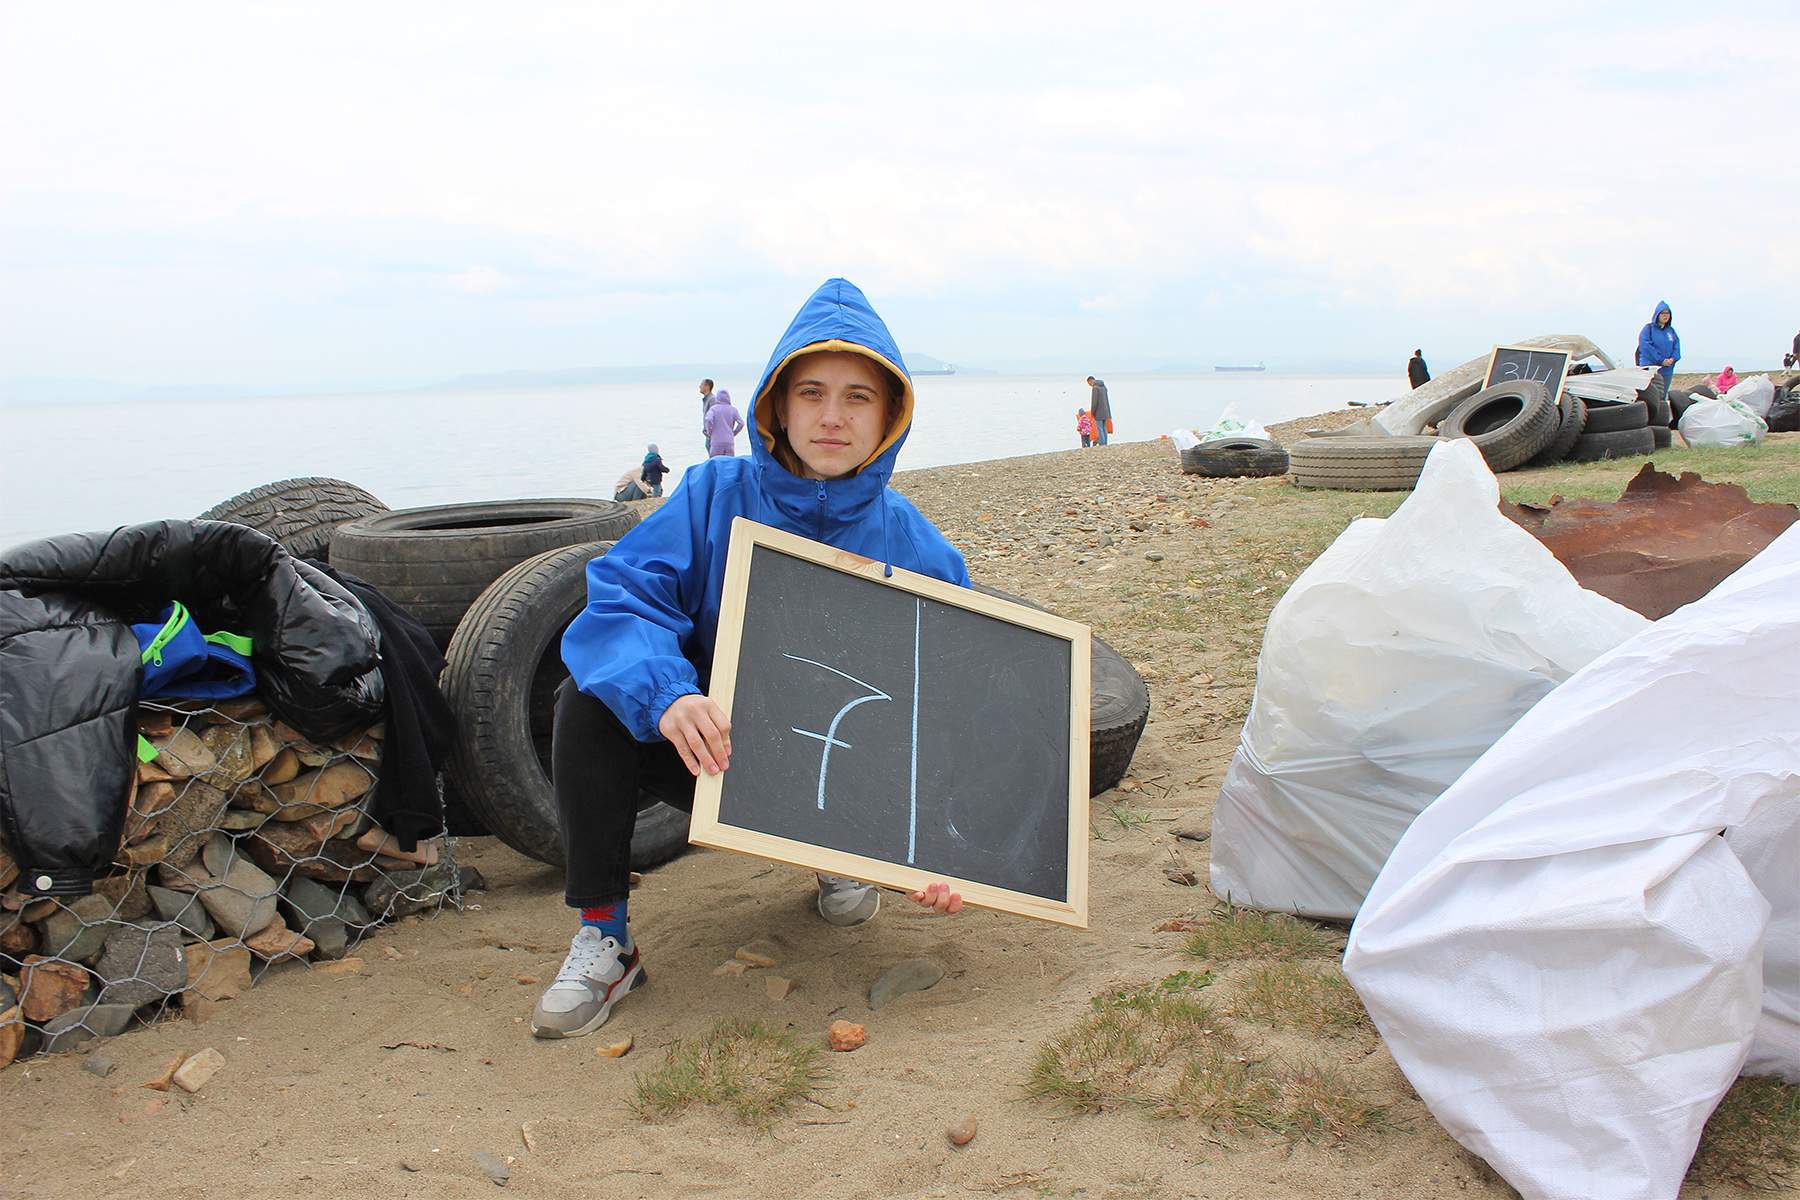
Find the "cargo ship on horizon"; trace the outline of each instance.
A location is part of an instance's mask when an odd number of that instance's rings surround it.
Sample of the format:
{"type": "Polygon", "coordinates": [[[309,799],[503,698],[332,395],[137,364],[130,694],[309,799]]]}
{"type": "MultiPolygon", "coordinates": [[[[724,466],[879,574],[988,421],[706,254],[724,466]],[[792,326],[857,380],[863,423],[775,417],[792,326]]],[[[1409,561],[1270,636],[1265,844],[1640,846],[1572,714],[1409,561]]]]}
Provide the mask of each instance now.
{"type": "Polygon", "coordinates": [[[1266,370],[1265,364],[1260,361],[1250,365],[1215,365],[1213,369],[1217,372],[1262,372],[1266,370]]]}

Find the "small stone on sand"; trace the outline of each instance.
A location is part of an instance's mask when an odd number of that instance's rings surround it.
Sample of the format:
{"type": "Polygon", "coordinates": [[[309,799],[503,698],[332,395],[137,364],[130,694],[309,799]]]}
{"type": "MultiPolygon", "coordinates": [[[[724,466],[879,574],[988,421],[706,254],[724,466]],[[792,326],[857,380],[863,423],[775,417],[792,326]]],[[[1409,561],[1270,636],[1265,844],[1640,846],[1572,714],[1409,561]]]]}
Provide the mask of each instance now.
{"type": "Polygon", "coordinates": [[[960,1147],[966,1145],[976,1137],[978,1126],[976,1115],[969,1114],[949,1125],[946,1130],[946,1136],[952,1145],[960,1147]]]}
{"type": "Polygon", "coordinates": [[[634,1042],[633,1037],[627,1036],[623,1040],[599,1046],[596,1050],[596,1057],[617,1058],[623,1057],[632,1049],[634,1042]]]}
{"type": "Polygon", "coordinates": [[[944,977],[944,968],[930,959],[916,958],[903,961],[889,968],[870,986],[868,997],[870,1010],[878,1010],[901,994],[929,989],[944,977]]]}
{"type": "Polygon", "coordinates": [[[759,940],[737,948],[734,958],[755,967],[773,967],[778,963],[777,948],[769,942],[759,940]]]}
{"type": "Polygon", "coordinates": [[[866,1043],[866,1031],[863,1025],[840,1019],[833,1022],[828,1030],[829,1045],[832,1050],[846,1052],[855,1050],[866,1043]]]}

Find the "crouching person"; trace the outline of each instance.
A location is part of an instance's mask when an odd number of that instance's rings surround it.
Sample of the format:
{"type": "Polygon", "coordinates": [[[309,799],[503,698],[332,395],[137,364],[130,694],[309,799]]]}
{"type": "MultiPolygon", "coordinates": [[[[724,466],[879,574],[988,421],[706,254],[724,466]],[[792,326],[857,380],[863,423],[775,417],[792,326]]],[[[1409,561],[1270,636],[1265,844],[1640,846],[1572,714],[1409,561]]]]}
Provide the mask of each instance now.
{"type": "MultiPolygon", "coordinates": [[[[640,789],[691,806],[695,777],[730,766],[730,726],[723,712],[704,694],[714,653],[731,521],[738,515],[964,587],[970,580],[960,552],[906,500],[887,486],[912,420],[915,394],[894,340],[861,291],[842,278],[821,285],[796,316],[771,357],[749,407],[750,456],[712,458],[689,470],[666,503],[587,568],[588,603],[563,636],[563,656],[571,674],[556,698],[552,771],[565,849],[565,901],[581,915],[568,956],[533,1011],[532,1032],[543,1039],[585,1035],[606,1022],[615,1003],[645,982],[643,956],[628,923],[629,860],[640,789]]],[[[820,875],[817,909],[834,925],[860,925],[878,912],[881,893],[871,885],[820,875]]],[[[942,883],[909,896],[939,914],[959,912],[962,899],[942,883]]]]}

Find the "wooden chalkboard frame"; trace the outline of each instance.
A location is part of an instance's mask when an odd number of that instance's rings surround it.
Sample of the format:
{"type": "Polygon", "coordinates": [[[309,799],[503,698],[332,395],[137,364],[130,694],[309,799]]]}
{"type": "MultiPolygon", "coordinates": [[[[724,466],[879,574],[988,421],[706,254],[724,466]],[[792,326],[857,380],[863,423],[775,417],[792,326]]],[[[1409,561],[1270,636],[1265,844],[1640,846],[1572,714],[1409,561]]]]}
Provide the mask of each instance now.
{"type": "Polygon", "coordinates": [[[1495,345],[1491,351],[1488,364],[1484,373],[1482,387],[1486,388],[1496,385],[1493,376],[1501,352],[1507,351],[1562,358],[1562,366],[1556,389],[1548,398],[1553,406],[1560,404],[1563,390],[1568,380],[1572,359],[1569,351],[1550,348],[1518,345],[1495,345]]]}
{"type": "Polygon", "coordinates": [[[1088,922],[1088,878],[1089,802],[1088,788],[1091,646],[1088,626],[897,567],[886,578],[883,564],[739,516],[733,519],[714,658],[711,698],[730,717],[735,693],[752,553],[758,545],[892,588],[1067,640],[1070,644],[1071,680],[1070,695],[1067,894],[1059,900],[930,872],[900,863],[859,855],[723,823],[718,819],[725,775],[700,775],[696,784],[689,838],[695,844],[745,853],[812,870],[910,891],[938,881],[948,882],[967,904],[1086,929],[1088,922]]]}

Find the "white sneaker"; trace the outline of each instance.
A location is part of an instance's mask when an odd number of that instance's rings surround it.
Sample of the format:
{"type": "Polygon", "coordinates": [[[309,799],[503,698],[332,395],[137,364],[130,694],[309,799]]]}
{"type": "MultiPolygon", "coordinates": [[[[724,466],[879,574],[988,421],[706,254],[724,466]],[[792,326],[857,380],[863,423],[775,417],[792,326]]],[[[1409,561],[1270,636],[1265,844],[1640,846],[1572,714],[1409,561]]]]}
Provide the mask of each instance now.
{"type": "Polygon", "coordinates": [[[818,910],[822,918],[835,926],[846,927],[859,925],[873,918],[879,910],[881,899],[879,890],[872,885],[846,878],[818,873],[818,910]]]}
{"type": "Polygon", "coordinates": [[[594,926],[582,925],[575,934],[568,954],[556,978],[539,999],[532,1015],[531,1032],[539,1038],[565,1038],[586,1035],[606,1022],[615,1003],[647,981],[636,945],[627,950],[613,937],[604,935],[594,926]]]}

